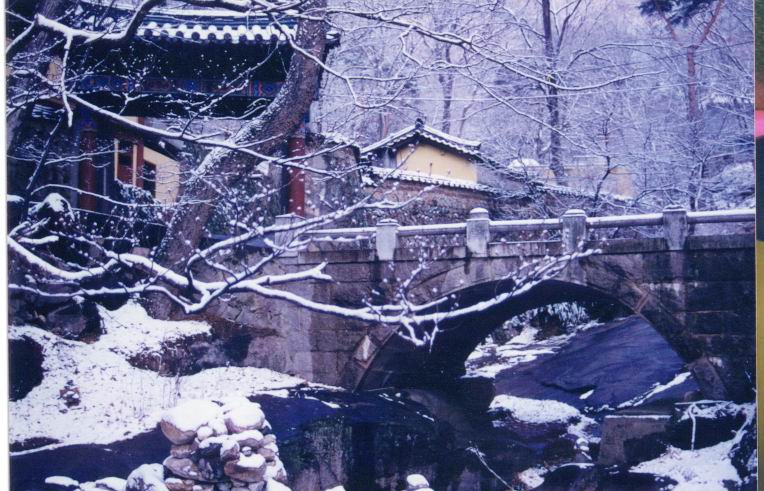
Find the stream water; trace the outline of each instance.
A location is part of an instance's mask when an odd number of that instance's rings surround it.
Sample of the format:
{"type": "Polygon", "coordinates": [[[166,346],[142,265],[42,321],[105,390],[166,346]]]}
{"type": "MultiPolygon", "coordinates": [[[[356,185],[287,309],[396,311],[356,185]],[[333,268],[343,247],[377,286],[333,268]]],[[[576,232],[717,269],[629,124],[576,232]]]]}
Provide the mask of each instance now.
{"type": "MultiPolygon", "coordinates": [[[[488,411],[467,410],[447,394],[424,390],[387,391],[359,393],[326,390],[304,389],[285,394],[256,396],[274,429],[292,489],[302,491],[324,490],[340,484],[349,490],[403,490],[405,477],[412,473],[425,474],[436,491],[526,489],[518,474],[530,468],[558,468],[546,481],[542,489],[565,489],[584,472],[592,473],[592,449],[583,452],[565,424],[535,424],[503,418],[488,411]]],[[[655,332],[632,320],[595,327],[577,336],[556,353],[547,353],[525,363],[498,371],[495,384],[500,392],[530,398],[562,400],[581,409],[590,404],[580,395],[591,390],[590,400],[603,405],[602,414],[613,409],[608,406],[645,392],[653,383],[670,381],[682,364],[664,352],[654,355],[665,361],[661,370],[645,370],[644,350],[670,349],[655,332]],[[592,363],[598,363],[610,376],[582,378],[592,363]],[[557,378],[548,376],[557,367],[557,378]]],[[[54,475],[68,476],[82,482],[110,476],[126,477],[130,471],[144,463],[161,462],[169,453],[169,443],[158,429],[129,439],[107,445],[73,445],[11,457],[11,479],[13,491],[45,491],[44,478],[54,475]]],[[[661,489],[667,482],[653,476],[631,474],[621,469],[612,469],[592,477],[602,489],[661,489]]],[[[539,351],[539,346],[530,343],[525,349],[539,351]]],[[[600,413],[590,411],[588,415],[596,420],[600,413]]]]}

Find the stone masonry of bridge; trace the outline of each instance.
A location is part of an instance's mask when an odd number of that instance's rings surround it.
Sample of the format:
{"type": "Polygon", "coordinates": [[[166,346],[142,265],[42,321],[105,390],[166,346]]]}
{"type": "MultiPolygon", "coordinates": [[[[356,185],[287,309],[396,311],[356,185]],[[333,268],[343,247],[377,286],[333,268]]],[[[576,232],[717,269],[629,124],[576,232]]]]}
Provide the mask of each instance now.
{"type": "MultiPolygon", "coordinates": [[[[449,234],[460,233],[464,243],[428,249],[430,266],[411,286],[410,298],[421,303],[449,294],[462,307],[510,290],[513,284],[507,278],[526,261],[564,254],[582,248],[601,251],[571,263],[561,274],[502,304],[475,314],[445,321],[438,326],[439,332],[431,348],[418,348],[395,334],[395,327],[362,323],[251,296],[241,296],[217,308],[215,314],[261,334],[253,341],[251,362],[305,377],[309,380],[356,389],[371,389],[388,386],[436,385],[450,382],[464,373],[464,361],[481,341],[508,318],[532,308],[563,301],[601,299],[616,302],[648,320],[684,358],[707,398],[751,398],[755,343],[754,298],[754,244],[752,232],[732,233],[725,227],[725,235],[694,235],[687,232],[694,224],[751,221],[752,211],[737,214],[689,213],[679,210],[634,217],[587,217],[581,212],[568,212],[561,219],[492,223],[484,210],[475,210],[465,224],[444,227],[449,234]],[[491,242],[493,232],[515,226],[521,229],[558,229],[562,240],[511,243],[491,242]],[[663,236],[653,238],[592,240],[594,229],[630,225],[663,226],[663,236]]],[[[334,245],[331,241],[279,261],[282,271],[300,270],[324,262],[334,281],[303,283],[289,287],[290,291],[327,304],[356,307],[367,301],[380,302],[391,296],[398,281],[409,277],[422,256],[422,249],[399,246],[405,235],[417,236],[437,233],[437,228],[417,230],[383,222],[375,229],[357,229],[352,233],[369,234],[374,238],[353,247],[334,245]]]]}

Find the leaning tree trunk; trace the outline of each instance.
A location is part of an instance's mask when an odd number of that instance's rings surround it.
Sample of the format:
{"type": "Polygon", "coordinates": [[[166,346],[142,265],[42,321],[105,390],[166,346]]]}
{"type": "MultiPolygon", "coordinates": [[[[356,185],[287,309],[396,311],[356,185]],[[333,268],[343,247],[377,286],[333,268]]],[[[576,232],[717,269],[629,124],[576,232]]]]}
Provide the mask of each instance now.
{"type": "MultiPolygon", "coordinates": [[[[185,262],[198,247],[221,190],[227,189],[242,176],[254,172],[256,163],[253,157],[228,149],[214,148],[203,160],[192,177],[181,190],[177,206],[164,238],[154,256],[156,261],[177,271],[183,271],[185,262]]],[[[261,115],[242,127],[232,139],[235,144],[245,145],[261,154],[271,154],[282,146],[288,136],[297,130],[309,109],[320,82],[321,68],[315,61],[296,50],[292,57],[285,82],[275,98],[261,115]],[[249,144],[254,141],[263,142],[253,146],[249,144]]],[[[312,57],[323,59],[325,54],[327,30],[326,23],[320,20],[303,20],[299,22],[296,44],[312,57]]],[[[168,318],[173,308],[172,300],[163,295],[152,295],[144,302],[151,315],[157,318],[168,318]]],[[[306,7],[313,8],[311,17],[315,19],[326,6],[326,0],[306,1],[306,7]]]]}

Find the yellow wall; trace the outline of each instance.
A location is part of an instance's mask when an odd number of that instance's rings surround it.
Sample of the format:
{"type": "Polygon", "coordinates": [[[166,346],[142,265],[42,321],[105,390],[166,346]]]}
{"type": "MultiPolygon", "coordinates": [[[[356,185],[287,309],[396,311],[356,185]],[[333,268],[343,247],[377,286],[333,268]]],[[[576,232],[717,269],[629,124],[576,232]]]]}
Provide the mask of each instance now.
{"type": "Polygon", "coordinates": [[[396,156],[396,163],[402,170],[419,172],[423,174],[463,180],[477,183],[477,169],[474,163],[459,155],[439,148],[429,144],[420,144],[413,148],[405,147],[398,149],[396,156]]]}
{"type": "Polygon", "coordinates": [[[160,202],[166,204],[171,204],[176,200],[179,188],[179,163],[168,157],[144,146],[144,160],[155,165],[157,174],[156,179],[156,199],[160,202]]]}

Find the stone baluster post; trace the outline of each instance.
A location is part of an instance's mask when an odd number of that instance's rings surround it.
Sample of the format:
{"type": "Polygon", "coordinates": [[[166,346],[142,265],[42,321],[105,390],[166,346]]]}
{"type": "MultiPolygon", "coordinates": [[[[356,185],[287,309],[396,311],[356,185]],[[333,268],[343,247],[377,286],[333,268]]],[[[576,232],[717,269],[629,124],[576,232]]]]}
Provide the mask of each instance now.
{"type": "Polygon", "coordinates": [[[675,251],[683,249],[688,232],[687,210],[678,205],[671,205],[663,209],[663,231],[669,250],[675,251]]]}
{"type": "MultiPolygon", "coordinates": [[[[276,215],[274,226],[287,226],[294,225],[304,220],[304,218],[295,214],[290,213],[288,214],[276,215]]],[[[288,246],[294,239],[296,235],[295,231],[291,230],[276,232],[275,234],[274,241],[277,246],[282,247],[288,246]]],[[[283,252],[281,257],[295,257],[299,252],[295,250],[287,251],[283,252]]]]}
{"type": "Polygon", "coordinates": [[[473,256],[482,257],[487,256],[488,250],[488,245],[490,238],[490,221],[489,212],[483,208],[475,208],[470,211],[469,216],[466,222],[466,245],[468,250],[473,256]]]}
{"type": "Polygon", "coordinates": [[[580,251],[583,243],[586,237],[586,215],[585,211],[578,209],[567,210],[561,217],[562,225],[562,239],[563,253],[567,254],[580,251]]]}
{"type": "Polygon", "coordinates": [[[397,246],[397,238],[399,223],[393,219],[383,219],[376,226],[376,249],[378,261],[393,261],[395,254],[395,250],[397,246]]]}

